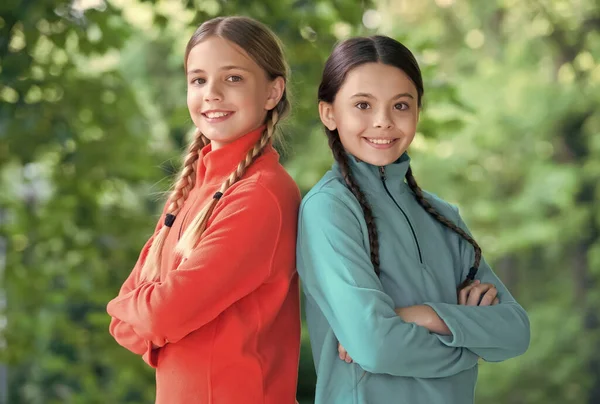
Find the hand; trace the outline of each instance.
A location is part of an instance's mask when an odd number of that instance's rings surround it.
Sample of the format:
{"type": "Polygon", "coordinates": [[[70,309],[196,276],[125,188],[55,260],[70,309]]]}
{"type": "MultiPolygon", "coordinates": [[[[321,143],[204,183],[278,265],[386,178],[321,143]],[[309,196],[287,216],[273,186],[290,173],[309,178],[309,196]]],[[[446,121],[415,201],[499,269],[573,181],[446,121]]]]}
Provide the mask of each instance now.
{"type": "Polygon", "coordinates": [[[498,291],[493,284],[487,283],[482,283],[478,280],[476,280],[459,291],[458,298],[458,305],[475,306],[486,306],[495,305],[499,303],[497,296],[498,291]]]}
{"type": "Polygon", "coordinates": [[[413,323],[425,328],[434,333],[441,335],[453,335],[446,324],[438,315],[434,309],[427,305],[415,305],[413,306],[403,307],[395,309],[396,314],[404,321],[408,323],[413,323]]]}
{"type": "Polygon", "coordinates": [[[345,361],[347,363],[351,363],[354,361],[353,360],[342,345],[339,342],[338,344],[338,351],[340,359],[345,361]]]}

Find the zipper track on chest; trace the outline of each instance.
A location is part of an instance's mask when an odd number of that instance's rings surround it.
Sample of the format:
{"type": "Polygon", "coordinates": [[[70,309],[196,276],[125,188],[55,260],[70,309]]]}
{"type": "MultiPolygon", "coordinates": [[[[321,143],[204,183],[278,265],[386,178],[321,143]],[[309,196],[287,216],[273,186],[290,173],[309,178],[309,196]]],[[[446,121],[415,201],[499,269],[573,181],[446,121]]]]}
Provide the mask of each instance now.
{"type": "Polygon", "coordinates": [[[418,240],[413,226],[406,213],[400,206],[392,195],[387,186],[386,182],[385,167],[379,167],[380,175],[382,183],[386,192],[389,197],[394,203],[398,208],[405,218],[410,228],[413,238],[415,242],[419,258],[420,263],[423,264],[422,254],[418,240]]]}

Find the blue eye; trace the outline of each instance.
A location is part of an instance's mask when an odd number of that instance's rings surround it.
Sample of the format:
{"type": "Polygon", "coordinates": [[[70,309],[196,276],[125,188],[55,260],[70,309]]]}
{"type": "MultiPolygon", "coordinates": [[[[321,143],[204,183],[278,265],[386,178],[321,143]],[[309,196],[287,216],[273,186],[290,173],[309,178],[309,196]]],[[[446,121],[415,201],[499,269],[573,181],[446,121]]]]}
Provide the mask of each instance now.
{"type": "Polygon", "coordinates": [[[361,110],[365,110],[370,108],[370,105],[368,103],[364,102],[360,102],[356,104],[355,107],[361,110]]]}

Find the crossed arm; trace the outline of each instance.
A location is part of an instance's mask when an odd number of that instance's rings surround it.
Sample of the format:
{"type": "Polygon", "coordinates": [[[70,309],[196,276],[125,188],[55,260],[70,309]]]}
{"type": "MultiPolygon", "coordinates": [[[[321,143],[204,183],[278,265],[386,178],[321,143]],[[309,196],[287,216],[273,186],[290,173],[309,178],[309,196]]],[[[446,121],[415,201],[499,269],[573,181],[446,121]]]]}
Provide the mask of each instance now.
{"type": "MultiPolygon", "coordinates": [[[[478,276],[478,280],[459,293],[459,304],[432,303],[396,309],[391,299],[384,291],[364,248],[359,218],[362,213],[332,194],[318,193],[303,203],[300,215],[297,253],[298,267],[307,296],[315,301],[326,318],[339,342],[359,365],[369,372],[426,378],[449,376],[475,366],[479,357],[489,361],[500,361],[522,354],[529,345],[529,322],[527,316],[483,259],[478,276]]],[[[468,247],[464,246],[465,253],[460,253],[467,269],[472,258],[467,251],[468,247]]]]}

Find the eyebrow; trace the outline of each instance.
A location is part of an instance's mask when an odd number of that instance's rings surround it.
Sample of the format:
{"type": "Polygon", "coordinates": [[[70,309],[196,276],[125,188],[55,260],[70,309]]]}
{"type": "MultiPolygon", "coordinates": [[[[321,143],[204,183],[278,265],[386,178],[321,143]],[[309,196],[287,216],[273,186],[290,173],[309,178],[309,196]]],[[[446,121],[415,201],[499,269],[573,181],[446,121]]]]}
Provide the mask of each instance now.
{"type": "MultiPolygon", "coordinates": [[[[367,93],[357,93],[353,95],[352,94],[351,98],[355,98],[359,97],[364,98],[373,98],[371,99],[377,98],[372,95],[373,94],[367,93]]],[[[392,100],[395,100],[404,97],[408,97],[412,99],[414,99],[413,95],[409,93],[400,93],[393,97],[392,100]]]]}
{"type": "MultiPolygon", "coordinates": [[[[220,68],[219,70],[225,71],[230,70],[242,70],[248,72],[252,72],[248,69],[243,67],[232,65],[228,65],[220,68]]],[[[205,71],[201,69],[195,69],[188,71],[187,74],[188,75],[192,74],[205,73],[205,71]]]]}

